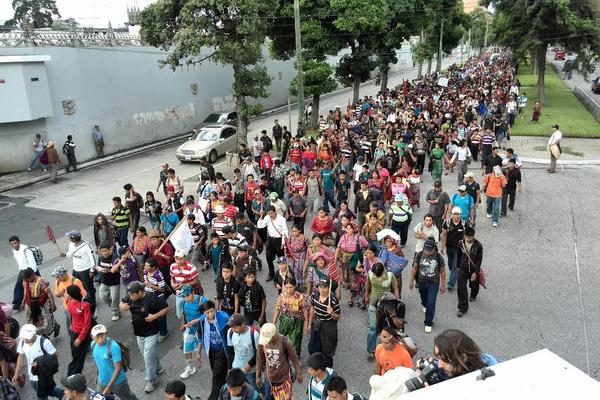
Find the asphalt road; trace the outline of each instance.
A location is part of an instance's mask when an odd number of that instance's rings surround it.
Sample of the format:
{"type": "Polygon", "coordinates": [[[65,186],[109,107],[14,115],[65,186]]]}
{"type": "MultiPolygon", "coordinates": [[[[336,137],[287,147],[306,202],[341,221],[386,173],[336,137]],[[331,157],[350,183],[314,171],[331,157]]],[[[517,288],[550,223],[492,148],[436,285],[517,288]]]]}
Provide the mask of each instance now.
{"type": "MultiPolygon", "coordinates": [[[[484,265],[488,273],[489,289],[482,289],[477,300],[461,320],[455,316],[457,302],[455,292],[439,295],[433,334],[425,334],[417,293],[404,286],[403,298],[407,305],[407,332],[413,336],[420,349],[419,355],[431,354],[434,335],[446,328],[459,328],[470,334],[484,350],[504,360],[528,353],[541,348],[548,348],[595,378],[600,378],[600,322],[594,317],[600,310],[599,272],[596,266],[600,251],[595,243],[598,220],[594,177],[600,170],[596,167],[582,167],[565,169],[554,175],[548,175],[539,167],[525,165],[523,172],[523,192],[518,194],[516,210],[502,221],[499,228],[492,228],[487,220],[479,220],[477,236],[484,246],[484,265]]],[[[59,185],[40,184],[11,194],[11,198],[1,198],[0,202],[13,202],[13,206],[0,209],[0,224],[3,242],[10,233],[17,232],[28,243],[40,244],[47,257],[41,272],[47,277],[54,266],[69,263],[55,257],[57,252],[44,242],[44,226],[50,223],[58,236],[71,228],[81,228],[85,239],[91,240],[91,216],[96,210],[110,208],[110,198],[126,180],[115,171],[127,171],[127,175],[136,177],[135,183],[142,192],[154,181],[155,169],[135,173],[135,167],[158,164],[169,153],[165,150],[157,154],[144,155],[73,175],[59,185]],[[36,198],[28,202],[16,196],[25,195],[36,198]],[[82,213],[47,210],[50,208],[77,211],[82,213]],[[87,185],[96,185],[96,191],[87,185]],[[147,157],[155,159],[149,164],[147,157]]],[[[365,360],[367,315],[363,311],[343,305],[339,330],[340,342],[335,362],[338,373],[353,383],[352,389],[368,393],[368,380],[373,366],[365,360]]],[[[134,341],[128,317],[114,323],[108,322],[109,310],[102,304],[99,310],[100,320],[108,325],[111,335],[125,341],[132,350],[134,368],[128,375],[135,391],[141,393],[143,382],[142,361],[134,341]]],[[[153,394],[139,397],[158,400],[165,381],[178,375],[184,366],[179,348],[175,321],[170,319],[171,337],[160,346],[162,361],[168,372],[161,379],[161,387],[153,394]]],[[[2,251],[3,268],[0,273],[0,298],[10,300],[15,266],[5,246],[2,251]]],[[[191,392],[204,397],[209,393],[210,376],[206,358],[200,371],[188,380],[191,392]]],[[[56,341],[63,368],[69,361],[68,340],[63,334],[56,341]]],[[[205,272],[201,277],[209,295],[213,294],[212,274],[205,272]]],[[[275,291],[271,284],[264,284],[270,300],[267,315],[271,316],[275,291]]],[[[455,188],[456,176],[444,177],[444,186],[449,192],[455,188]]],[[[93,361],[86,362],[86,375],[94,377],[93,361]]],[[[426,175],[422,193],[431,186],[431,179],[426,175]]],[[[425,210],[417,210],[415,220],[420,220],[425,210]]],[[[186,165],[184,169],[188,176],[195,167],[186,165]]],[[[263,283],[267,273],[261,272],[258,279],[263,283]]],[[[298,386],[296,392],[300,396],[305,388],[298,386]]],[[[410,250],[414,243],[412,238],[407,245],[410,250]]],[[[219,166],[225,174],[231,169],[219,166]]]]}
{"type": "MultiPolygon", "coordinates": [[[[463,318],[456,318],[456,293],[439,295],[433,334],[423,333],[423,316],[416,291],[408,291],[406,274],[403,298],[407,305],[407,330],[419,347],[419,356],[431,354],[435,334],[447,328],[459,328],[471,335],[484,351],[506,360],[543,348],[548,348],[595,378],[600,378],[600,322],[595,317],[600,311],[600,272],[596,266],[600,255],[595,228],[599,223],[596,186],[598,167],[571,167],[553,175],[546,174],[541,166],[525,165],[523,171],[523,192],[518,194],[516,209],[496,228],[490,227],[489,220],[479,219],[477,236],[484,246],[484,261],[489,283],[463,318]]],[[[155,189],[161,162],[170,162],[185,181],[186,192],[193,192],[197,181],[195,164],[178,164],[174,159],[176,144],[64,176],[59,184],[45,182],[5,193],[0,200],[0,261],[4,267],[0,269],[0,299],[11,301],[16,267],[8,249],[7,237],[14,233],[19,234],[25,243],[39,245],[46,257],[41,272],[47,279],[55,265],[71,266],[70,261],[57,258],[58,250],[45,240],[45,225],[52,225],[61,247],[66,248],[64,233],[73,228],[81,229],[85,240],[93,241],[91,226],[96,212],[110,210],[112,196],[123,195],[122,186],[130,181],[141,193],[155,189]]],[[[366,312],[343,305],[339,326],[340,340],[335,361],[337,372],[351,383],[351,389],[369,395],[368,380],[374,366],[366,361],[366,312]]],[[[125,342],[132,351],[133,369],[128,374],[133,390],[145,399],[161,399],[165,381],[178,377],[185,365],[178,346],[179,340],[173,314],[169,322],[171,337],[160,345],[161,360],[166,371],[157,390],[151,395],[143,395],[143,364],[133,336],[128,316],[115,323],[109,321],[109,310],[99,302],[99,320],[109,327],[110,335],[125,342]]],[[[201,369],[187,381],[191,394],[205,398],[210,390],[210,371],[205,357],[201,369]]],[[[67,336],[62,334],[56,341],[63,374],[70,359],[67,336]]],[[[268,129],[275,117],[285,122],[285,114],[277,114],[252,121],[251,130],[268,129]]],[[[335,104],[347,104],[347,94],[341,93],[324,101],[323,111],[335,104]]],[[[213,274],[206,272],[200,276],[209,296],[214,293],[213,274]]],[[[275,291],[272,285],[264,284],[269,301],[267,316],[271,319],[275,291]]],[[[456,175],[444,176],[444,186],[452,194],[456,188],[456,175]]],[[[233,169],[221,158],[214,168],[229,177],[233,169]]],[[[95,374],[93,361],[87,360],[85,373],[93,381],[95,374]]],[[[296,398],[304,398],[305,386],[296,385],[296,398]]],[[[431,186],[431,177],[425,176],[422,197],[431,186]]],[[[414,220],[419,221],[426,211],[417,210],[414,220]]],[[[411,253],[415,242],[411,237],[407,246],[411,253]]],[[[28,389],[23,396],[26,400],[34,397],[28,389]]],[[[267,273],[261,272],[258,280],[264,283],[267,273]]],[[[23,322],[24,314],[18,314],[19,321],[23,322]]]]}

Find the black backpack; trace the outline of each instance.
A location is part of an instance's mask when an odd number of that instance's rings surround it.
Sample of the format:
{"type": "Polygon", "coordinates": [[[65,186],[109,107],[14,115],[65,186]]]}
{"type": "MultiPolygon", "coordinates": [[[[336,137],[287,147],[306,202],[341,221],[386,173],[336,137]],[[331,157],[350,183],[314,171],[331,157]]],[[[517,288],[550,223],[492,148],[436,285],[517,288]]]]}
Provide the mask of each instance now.
{"type": "Polygon", "coordinates": [[[20,328],[20,324],[19,323],[15,318],[11,317],[9,319],[10,327],[11,331],[10,332],[10,337],[14,339],[17,339],[19,335],[20,328]]]}

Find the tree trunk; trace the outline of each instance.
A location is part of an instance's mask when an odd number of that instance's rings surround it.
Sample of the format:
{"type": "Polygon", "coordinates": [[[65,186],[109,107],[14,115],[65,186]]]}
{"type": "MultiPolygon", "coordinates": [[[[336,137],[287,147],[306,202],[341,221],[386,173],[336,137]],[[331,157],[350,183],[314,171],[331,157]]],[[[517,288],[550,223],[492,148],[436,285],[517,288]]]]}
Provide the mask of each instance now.
{"type": "Polygon", "coordinates": [[[389,68],[387,65],[385,68],[381,69],[381,78],[380,92],[382,93],[387,89],[389,73],[389,68]]]}
{"type": "Polygon", "coordinates": [[[318,94],[313,94],[312,99],[312,105],[311,126],[313,128],[317,128],[318,124],[318,119],[320,114],[319,111],[320,95],[318,94]]]}
{"type": "Polygon", "coordinates": [[[417,65],[417,79],[421,79],[422,78],[423,62],[424,61],[419,61],[417,65]]]}
{"type": "Polygon", "coordinates": [[[538,76],[537,83],[537,88],[538,100],[541,105],[545,105],[545,61],[545,57],[547,50],[547,44],[543,42],[537,49],[536,57],[537,65],[537,72],[538,76]]]}
{"type": "Polygon", "coordinates": [[[360,86],[360,81],[358,76],[356,76],[354,77],[353,88],[353,102],[354,104],[358,102],[359,98],[360,86]]]}
{"type": "Polygon", "coordinates": [[[237,128],[238,133],[237,136],[237,150],[239,153],[240,143],[250,143],[247,136],[248,119],[246,116],[246,110],[247,104],[244,96],[237,95],[242,91],[242,81],[241,72],[244,67],[240,65],[233,64],[234,76],[234,85],[233,85],[236,109],[238,115],[237,128]]]}
{"type": "Polygon", "coordinates": [[[428,75],[431,74],[432,64],[432,58],[429,58],[427,63],[427,70],[426,74],[428,75]]]}

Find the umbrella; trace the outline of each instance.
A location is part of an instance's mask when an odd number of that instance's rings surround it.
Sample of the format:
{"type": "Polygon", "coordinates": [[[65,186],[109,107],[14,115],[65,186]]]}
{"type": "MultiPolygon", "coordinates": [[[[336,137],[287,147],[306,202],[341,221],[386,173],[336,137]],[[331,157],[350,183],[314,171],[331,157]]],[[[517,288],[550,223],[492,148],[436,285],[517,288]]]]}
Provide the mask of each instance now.
{"type": "Polygon", "coordinates": [[[394,231],[390,229],[383,229],[377,233],[377,240],[382,240],[386,237],[388,236],[392,238],[393,240],[397,241],[401,240],[398,234],[394,231]]]}

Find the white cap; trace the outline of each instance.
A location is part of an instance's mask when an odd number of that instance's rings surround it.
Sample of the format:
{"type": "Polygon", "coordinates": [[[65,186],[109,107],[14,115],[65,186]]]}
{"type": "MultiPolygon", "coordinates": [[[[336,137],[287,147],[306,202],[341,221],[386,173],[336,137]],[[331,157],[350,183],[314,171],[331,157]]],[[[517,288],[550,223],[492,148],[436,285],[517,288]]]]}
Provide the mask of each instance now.
{"type": "Polygon", "coordinates": [[[183,250],[179,249],[178,248],[175,252],[174,256],[177,257],[185,257],[187,254],[188,253],[183,250]]]}
{"type": "Polygon", "coordinates": [[[462,192],[466,191],[466,185],[463,184],[463,185],[458,186],[458,190],[460,191],[464,191],[462,192]]]}
{"type": "Polygon", "coordinates": [[[95,325],[91,330],[91,334],[92,338],[96,338],[95,337],[100,334],[105,334],[107,333],[107,329],[104,325],[98,324],[100,325],[95,325]]]}
{"type": "Polygon", "coordinates": [[[20,329],[19,337],[25,340],[30,340],[36,335],[37,329],[34,325],[30,324],[24,324],[20,329]]]}
{"type": "Polygon", "coordinates": [[[275,335],[277,333],[277,329],[275,325],[271,323],[266,323],[261,327],[260,332],[259,340],[259,344],[264,346],[268,344],[275,335]]]}
{"type": "Polygon", "coordinates": [[[453,207],[451,211],[453,215],[454,214],[457,213],[457,214],[461,214],[461,212],[462,212],[460,207],[453,207]]]}

